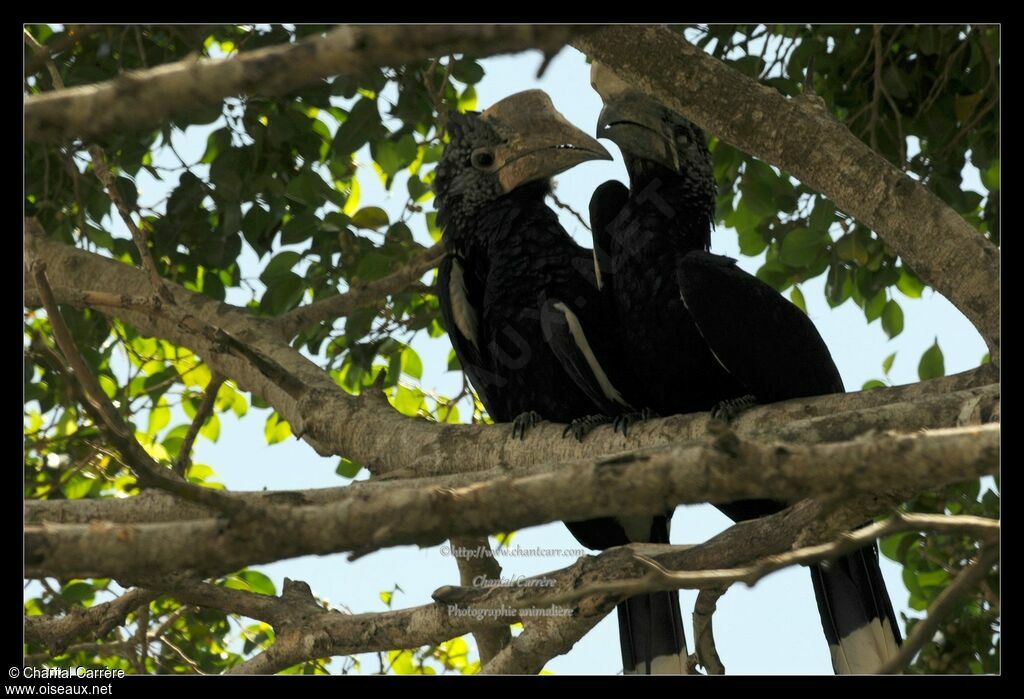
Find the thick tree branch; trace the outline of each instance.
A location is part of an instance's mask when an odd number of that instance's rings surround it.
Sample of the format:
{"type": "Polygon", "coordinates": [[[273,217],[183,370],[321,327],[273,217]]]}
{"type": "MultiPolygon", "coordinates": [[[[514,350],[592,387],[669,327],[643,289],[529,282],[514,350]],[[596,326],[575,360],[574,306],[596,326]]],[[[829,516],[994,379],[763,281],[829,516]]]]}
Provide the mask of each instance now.
{"type": "Polygon", "coordinates": [[[890,164],[812,100],[789,99],[701,51],[669,28],[618,26],[575,38],[573,45],[609,66],[619,77],[728,142],[758,158],[777,166],[830,198],[839,207],[878,233],[921,279],[944,295],[972,321],[988,344],[993,363],[999,364],[1000,330],[1000,264],[998,248],[926,188],[890,164]]]}
{"type": "Polygon", "coordinates": [[[387,276],[362,286],[353,287],[344,293],[296,308],[275,320],[281,332],[288,339],[307,327],[323,321],[334,321],[362,308],[379,305],[386,297],[407,290],[419,280],[426,272],[437,266],[444,254],[444,243],[439,243],[418,253],[401,268],[387,276]]]}
{"type": "MultiPolygon", "coordinates": [[[[535,428],[527,441],[512,439],[508,428],[479,425],[441,425],[400,415],[383,401],[345,394],[326,372],[283,341],[272,321],[187,290],[164,280],[176,300],[155,312],[102,306],[97,309],[130,323],[144,334],[161,337],[190,348],[215,371],[231,378],[244,390],[251,391],[272,405],[320,455],[342,455],[380,474],[399,471],[423,475],[570,460],[705,436],[710,416],[699,414],[652,420],[636,427],[627,439],[610,428],[598,428],[582,443],[562,438],[562,427],[546,423],[535,428]]],[[[950,426],[949,405],[924,416],[915,401],[931,393],[956,390],[998,380],[996,367],[987,365],[973,372],[905,387],[792,401],[752,409],[739,417],[731,427],[743,437],[777,431],[780,425],[788,425],[786,438],[846,440],[867,429],[889,429],[903,423],[916,428],[950,426]],[[824,419],[828,427],[818,419],[838,412],[885,406],[889,408],[824,419]],[[902,410],[915,415],[913,420],[902,422],[897,417],[902,410]],[[896,409],[895,402],[909,403],[896,409]]],[[[47,259],[49,277],[60,302],[81,302],[81,289],[140,297],[150,292],[146,274],[133,267],[38,236],[27,226],[26,253],[47,259]]],[[[979,408],[983,420],[993,412],[991,396],[979,408]]]]}
{"type": "Polygon", "coordinates": [[[644,454],[535,467],[455,489],[412,483],[388,488],[369,498],[358,493],[321,506],[267,508],[261,515],[262,536],[251,537],[252,521],[206,519],[186,522],[133,525],[110,524],[29,526],[25,537],[26,569],[31,576],[116,576],[189,570],[209,575],[293,556],[351,551],[363,554],[385,547],[404,544],[435,545],[452,536],[511,530],[558,520],[579,520],[608,515],[648,515],[683,503],[720,502],[766,497],[791,501],[820,494],[834,500],[865,493],[881,493],[896,489],[915,491],[995,473],[998,467],[999,425],[899,435],[879,435],[855,441],[814,445],[765,445],[743,441],[728,432],[713,440],[651,450],[644,454]]]}
{"type": "Polygon", "coordinates": [[[256,50],[222,60],[187,60],[125,75],[112,81],[29,97],[25,102],[25,138],[30,141],[57,140],[71,137],[92,138],[113,132],[154,128],[163,119],[220,104],[225,97],[240,94],[272,96],[295,90],[322,78],[338,74],[356,76],[373,67],[399,65],[456,52],[482,57],[534,48],[546,51],[563,46],[579,29],[565,26],[495,25],[397,25],[393,26],[341,26],[324,35],[289,44],[256,50]]]}
{"type": "Polygon", "coordinates": [[[524,620],[525,630],[488,663],[483,666],[480,674],[538,674],[552,658],[566,653],[587,633],[603,619],[606,613],[599,613],[586,616],[558,617],[535,617],[524,620]]]}
{"type": "MultiPolygon", "coordinates": [[[[478,555],[476,556],[455,556],[462,586],[479,586],[479,579],[492,580],[501,580],[502,567],[493,555],[478,555]]],[[[511,632],[508,626],[479,630],[473,634],[477,644],[481,664],[486,666],[511,640],[511,632]]],[[[487,535],[477,537],[453,537],[450,541],[452,550],[465,549],[492,552],[487,535]]]]}
{"type": "Polygon", "coordinates": [[[81,639],[95,640],[104,636],[117,626],[123,624],[128,614],[143,604],[147,604],[161,594],[154,590],[133,588],[114,600],[87,608],[73,607],[69,613],[61,617],[38,616],[25,616],[25,643],[44,643],[54,656],[60,653],[72,642],[81,639]]]}

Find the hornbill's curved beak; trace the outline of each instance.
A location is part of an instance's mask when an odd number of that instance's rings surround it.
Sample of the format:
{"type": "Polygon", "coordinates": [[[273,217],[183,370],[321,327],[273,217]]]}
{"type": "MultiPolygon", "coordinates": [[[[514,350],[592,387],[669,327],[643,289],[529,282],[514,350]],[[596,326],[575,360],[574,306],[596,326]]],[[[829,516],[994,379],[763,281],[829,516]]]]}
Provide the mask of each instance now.
{"type": "Polygon", "coordinates": [[[494,166],[503,190],[507,193],[526,183],[552,177],[588,160],[612,160],[611,155],[597,140],[573,125],[555,109],[548,95],[540,90],[535,89],[516,93],[499,101],[480,115],[506,140],[494,149],[494,166]]]}
{"type": "Polygon", "coordinates": [[[636,158],[653,161],[673,170],[679,170],[679,161],[672,125],[663,118],[665,109],[657,102],[625,82],[604,65],[594,60],[591,72],[591,84],[603,99],[604,106],[598,119],[597,136],[614,141],[623,153],[636,158]]]}

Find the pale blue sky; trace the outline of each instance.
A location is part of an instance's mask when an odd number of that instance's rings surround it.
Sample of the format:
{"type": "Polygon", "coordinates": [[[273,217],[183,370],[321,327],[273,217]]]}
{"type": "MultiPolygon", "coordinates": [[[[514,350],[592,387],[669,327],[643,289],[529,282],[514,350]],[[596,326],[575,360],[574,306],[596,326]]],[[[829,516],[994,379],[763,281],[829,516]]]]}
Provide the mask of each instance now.
{"type": "MultiPolygon", "coordinates": [[[[909,299],[895,293],[907,316],[903,334],[889,341],[878,322],[866,325],[862,311],[851,301],[830,310],[823,296],[824,276],[802,285],[809,313],[830,348],[848,390],[857,390],[867,379],[882,378],[881,362],[889,353],[898,352],[889,379],[895,384],[917,382],[917,361],[937,336],[944,353],[947,374],[975,367],[986,350],[983,341],[968,321],[940,295],[927,289],[922,299],[909,299]]],[[[773,574],[750,589],[736,585],[719,603],[714,623],[719,652],[729,673],[832,673],[807,570],[796,568],[773,574]]],[[[281,587],[283,577],[306,580],[318,595],[358,613],[384,610],[378,594],[398,584],[405,592],[394,595],[395,608],[429,603],[431,591],[458,578],[454,560],[441,556],[437,548],[402,547],[368,555],[351,564],[341,555],[299,558],[259,567],[281,587]]],[[[222,426],[219,442],[198,441],[195,461],[211,465],[231,490],[292,489],[332,486],[345,482],[333,472],[338,460],[318,457],[308,446],[293,439],[268,448],[263,435],[264,413],[253,410],[240,422],[230,412],[220,415],[222,426]]],[[[557,108],[572,122],[592,133],[602,103],[589,84],[589,67],[580,53],[568,47],[551,62],[542,80],[534,78],[542,57],[535,52],[483,60],[486,75],[477,88],[480,109],[520,89],[541,88],[550,94],[557,108]]],[[[559,674],[589,673],[612,674],[622,671],[614,613],[577,644],[571,652],[550,662],[547,668],[559,674]]],[[[557,195],[585,217],[590,193],[608,178],[626,179],[620,160],[587,163],[557,178],[557,195]]],[[[462,386],[459,374],[445,371],[450,345],[446,337],[433,341],[422,332],[413,343],[424,363],[423,387],[451,396],[462,386]]],[[[711,506],[680,507],[673,518],[673,543],[699,543],[728,526],[729,521],[711,506]]],[[[390,194],[384,191],[376,174],[369,168],[360,171],[361,205],[379,205],[395,217],[405,204],[405,184],[400,174],[390,194]]],[[[518,532],[514,544],[577,549],[578,545],[559,522],[518,532]]],[[[571,564],[573,558],[543,559],[502,558],[507,574],[533,574],[571,564]]],[[[193,162],[202,154],[211,127],[201,127],[178,136],[174,143],[186,161],[193,162]]],[[[883,569],[896,611],[905,610],[907,595],[897,566],[883,559],[883,569]]],[[[719,227],[712,239],[712,251],[739,258],[735,231],[719,227]]],[[[138,183],[143,204],[165,197],[168,186],[141,172],[138,183]]],[[[584,245],[590,246],[589,233],[572,216],[560,210],[561,223],[584,245]]],[[[243,276],[256,277],[256,256],[244,245],[243,276]]],[[[692,644],[689,616],[696,593],[681,593],[688,638],[692,644]]],[[[764,257],[739,259],[742,267],[754,273],[764,257]]],[[[428,245],[429,237],[416,216],[413,229],[418,240],[428,245]]],[[[245,303],[249,292],[229,292],[229,301],[245,303]]],[[[364,672],[377,669],[376,658],[364,657],[364,672]]],[[[976,175],[968,187],[985,194],[976,175]]],[[[172,426],[186,420],[177,408],[172,426]]],[[[114,229],[128,237],[119,221],[114,229]]],[[[168,152],[166,165],[177,165],[168,152]]],[[[360,162],[370,162],[364,148],[360,162]]],[[[617,150],[608,142],[609,150],[618,158],[617,150]]]]}

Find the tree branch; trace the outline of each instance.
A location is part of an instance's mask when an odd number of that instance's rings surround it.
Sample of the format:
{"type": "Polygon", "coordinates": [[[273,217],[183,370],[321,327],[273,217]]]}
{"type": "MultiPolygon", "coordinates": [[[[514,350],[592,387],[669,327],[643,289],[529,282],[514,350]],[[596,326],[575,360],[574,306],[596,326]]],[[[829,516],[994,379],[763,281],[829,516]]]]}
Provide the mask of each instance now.
{"type": "Polygon", "coordinates": [[[362,555],[384,547],[407,544],[435,545],[450,537],[516,529],[557,520],[571,521],[611,515],[649,515],[683,503],[734,501],[749,498],[797,499],[822,494],[833,500],[859,494],[931,488],[995,473],[998,467],[999,425],[898,435],[881,435],[855,441],[816,445],[764,445],[742,441],[730,432],[711,440],[651,450],[644,454],[528,468],[512,476],[506,473],[462,488],[445,488],[411,482],[387,488],[369,497],[357,492],[327,505],[268,508],[260,513],[264,535],[252,538],[249,521],[197,520],[188,522],[133,525],[112,524],[28,526],[25,539],[26,567],[30,576],[110,576],[190,570],[209,575],[294,556],[352,551],[362,555]]]}
{"type": "Polygon", "coordinates": [[[275,319],[282,335],[289,339],[302,330],[319,322],[330,321],[346,316],[359,309],[379,304],[389,296],[406,290],[417,282],[428,271],[437,266],[444,254],[444,243],[439,243],[418,253],[402,267],[389,275],[365,285],[352,288],[345,293],[323,299],[305,306],[301,306],[275,319]]]}
{"type": "Polygon", "coordinates": [[[131,211],[117,189],[115,179],[110,171],[105,152],[97,144],[93,144],[88,148],[92,161],[93,171],[103,185],[129,231],[139,253],[142,266],[148,275],[152,287],[151,291],[156,303],[162,302],[173,303],[173,298],[164,285],[149,248],[148,237],[144,231],[134,222],[131,211]]]}
{"type": "Polygon", "coordinates": [[[37,257],[31,262],[32,272],[58,346],[66,363],[66,369],[72,384],[80,388],[84,405],[97,425],[127,461],[142,485],[159,488],[183,498],[228,512],[237,512],[245,507],[244,503],[228,498],[214,490],[194,486],[173,477],[147,453],[135,438],[131,428],[121,417],[79,352],[72,336],[63,319],[45,274],[46,263],[37,257]]]}
{"type": "Polygon", "coordinates": [[[54,655],[60,654],[75,639],[95,640],[103,637],[117,626],[122,625],[128,614],[143,604],[147,604],[159,596],[159,592],[147,589],[132,589],[114,600],[87,608],[72,607],[69,613],[61,617],[38,616],[25,616],[25,643],[44,643],[54,655]]]}
{"type": "Polygon", "coordinates": [[[944,295],[973,322],[987,343],[994,365],[999,363],[1000,331],[1000,262],[997,248],[933,193],[896,168],[849,132],[839,121],[806,100],[789,99],[699,50],[669,28],[618,26],[576,38],[572,45],[609,66],[619,77],[728,142],[758,158],[779,167],[829,197],[836,205],[876,231],[922,280],[944,295]]]}
{"type": "MultiPolygon", "coordinates": [[[[741,567],[715,570],[685,571],[670,571],[651,558],[637,554],[637,558],[647,572],[641,577],[579,587],[555,596],[542,595],[531,601],[535,604],[568,604],[586,597],[613,595],[622,599],[644,593],[682,589],[719,589],[723,594],[733,583],[741,582],[750,587],[769,574],[796,565],[807,565],[837,558],[871,544],[886,536],[905,531],[933,531],[941,533],[971,534],[985,544],[992,544],[998,541],[1000,524],[998,520],[966,515],[929,515],[896,513],[893,517],[844,534],[828,543],[805,547],[779,554],[764,557],[741,567]]],[[[715,611],[713,602],[710,611],[715,611]]]]}
{"type": "Polygon", "coordinates": [[[725,668],[718,654],[713,631],[713,615],[717,608],[717,602],[725,593],[729,587],[720,588],[705,588],[700,591],[694,606],[693,619],[693,627],[695,643],[695,653],[691,658],[705,668],[708,674],[715,675],[725,674],[725,668]]]}
{"type": "MultiPolygon", "coordinates": [[[[326,372],[282,340],[272,321],[165,282],[176,303],[163,305],[158,312],[97,308],[135,326],[143,334],[161,337],[185,346],[204,358],[211,369],[236,381],[240,388],[258,395],[276,409],[320,455],[343,455],[380,475],[399,471],[421,475],[485,469],[496,466],[512,468],[543,462],[564,461],[704,436],[708,430],[708,413],[651,420],[637,426],[627,439],[608,427],[595,429],[582,444],[562,437],[562,428],[545,422],[534,429],[528,441],[512,439],[508,428],[479,425],[442,425],[400,415],[388,405],[367,396],[353,397],[343,392],[326,372]]],[[[786,438],[845,440],[868,429],[887,429],[904,423],[915,428],[953,425],[962,406],[929,404],[934,410],[914,402],[934,392],[951,391],[998,380],[997,367],[986,365],[972,372],[904,387],[796,400],[752,409],[737,418],[731,428],[743,436],[773,433],[786,424],[786,438]],[[822,416],[862,408],[862,413],[818,420],[822,416]],[[899,419],[902,413],[913,416],[912,421],[899,419]]],[[[81,301],[77,288],[143,297],[150,290],[145,274],[133,267],[38,236],[29,225],[25,235],[26,254],[46,258],[51,281],[62,302],[81,301]]],[[[992,414],[995,394],[980,405],[982,418],[992,414]]]]}
{"type": "Polygon", "coordinates": [[[489,675],[506,674],[538,674],[552,658],[567,653],[577,642],[606,616],[607,612],[584,616],[562,617],[533,617],[524,620],[525,630],[490,661],[481,668],[481,674],[489,675]]]}
{"type": "MultiPolygon", "coordinates": [[[[475,556],[455,556],[462,586],[479,586],[478,579],[501,580],[502,567],[492,554],[475,556]]],[[[481,664],[486,666],[511,640],[511,632],[508,626],[478,630],[473,634],[477,644],[481,664]]],[[[450,541],[452,550],[466,549],[492,552],[487,535],[478,537],[452,537],[450,541]]]]}
{"type": "Polygon", "coordinates": [[[496,25],[401,25],[393,26],[341,26],[326,34],[291,44],[266,48],[219,60],[189,59],[147,70],[130,73],[111,81],[26,98],[25,105],[25,137],[27,141],[58,140],[71,137],[94,138],[109,133],[153,128],[164,119],[220,104],[225,97],[240,94],[270,96],[284,94],[333,74],[358,75],[371,68],[386,65],[395,66],[455,52],[482,57],[534,48],[549,50],[561,46],[581,29],[566,26],[496,25]]]}
{"type": "Polygon", "coordinates": [[[173,467],[174,472],[184,478],[191,463],[191,452],[195,441],[202,427],[213,412],[218,392],[226,378],[218,374],[213,374],[207,386],[202,400],[194,418],[188,429],[173,467]]]}
{"type": "Polygon", "coordinates": [[[956,577],[936,598],[928,610],[927,617],[919,622],[903,644],[897,654],[878,669],[877,674],[899,674],[908,666],[915,656],[934,636],[942,622],[955,607],[959,600],[980,583],[999,560],[999,552],[997,544],[983,548],[977,560],[959,573],[956,577]]]}

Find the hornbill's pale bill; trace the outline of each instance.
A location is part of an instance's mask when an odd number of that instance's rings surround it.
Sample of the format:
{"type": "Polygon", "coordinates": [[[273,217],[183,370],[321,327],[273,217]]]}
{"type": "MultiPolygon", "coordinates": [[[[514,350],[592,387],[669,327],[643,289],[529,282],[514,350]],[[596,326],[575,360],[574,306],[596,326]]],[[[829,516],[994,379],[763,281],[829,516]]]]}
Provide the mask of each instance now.
{"type": "MultiPolygon", "coordinates": [[[[520,436],[538,419],[569,423],[598,411],[610,415],[632,410],[627,394],[635,382],[617,353],[620,346],[598,287],[591,251],[574,243],[545,202],[552,176],[586,160],[611,158],[598,142],[563,119],[543,92],[533,89],[505,98],[483,113],[451,114],[448,121],[449,141],[438,167],[434,183],[439,221],[448,252],[439,270],[437,285],[442,316],[460,362],[491,417],[498,422],[513,422],[513,434],[520,436]]],[[[644,664],[658,669],[671,654],[677,672],[686,654],[677,594],[657,593],[620,604],[620,634],[644,664]],[[637,604],[657,612],[637,618],[628,611],[637,604]]],[[[567,524],[583,545],[596,549],[638,541],[668,541],[664,516],[619,520],[608,518],[567,524]]]]}
{"type": "MultiPolygon", "coordinates": [[[[825,343],[808,317],[771,287],[738,267],[733,259],[708,253],[715,212],[716,187],[705,135],[696,125],[633,88],[596,61],[592,68],[592,84],[606,103],[599,119],[598,135],[614,141],[623,153],[630,178],[629,190],[616,181],[601,185],[592,197],[591,212],[607,224],[594,228],[596,257],[616,306],[623,339],[634,360],[640,383],[632,395],[635,404],[666,414],[712,410],[725,415],[751,402],[763,403],[844,391],[842,381],[825,343]]],[[[877,546],[870,546],[824,565],[811,566],[813,586],[836,673],[871,673],[895,654],[902,639],[879,567],[877,546]]],[[[736,522],[780,511],[785,503],[762,500],[715,504],[736,522]]]]}

